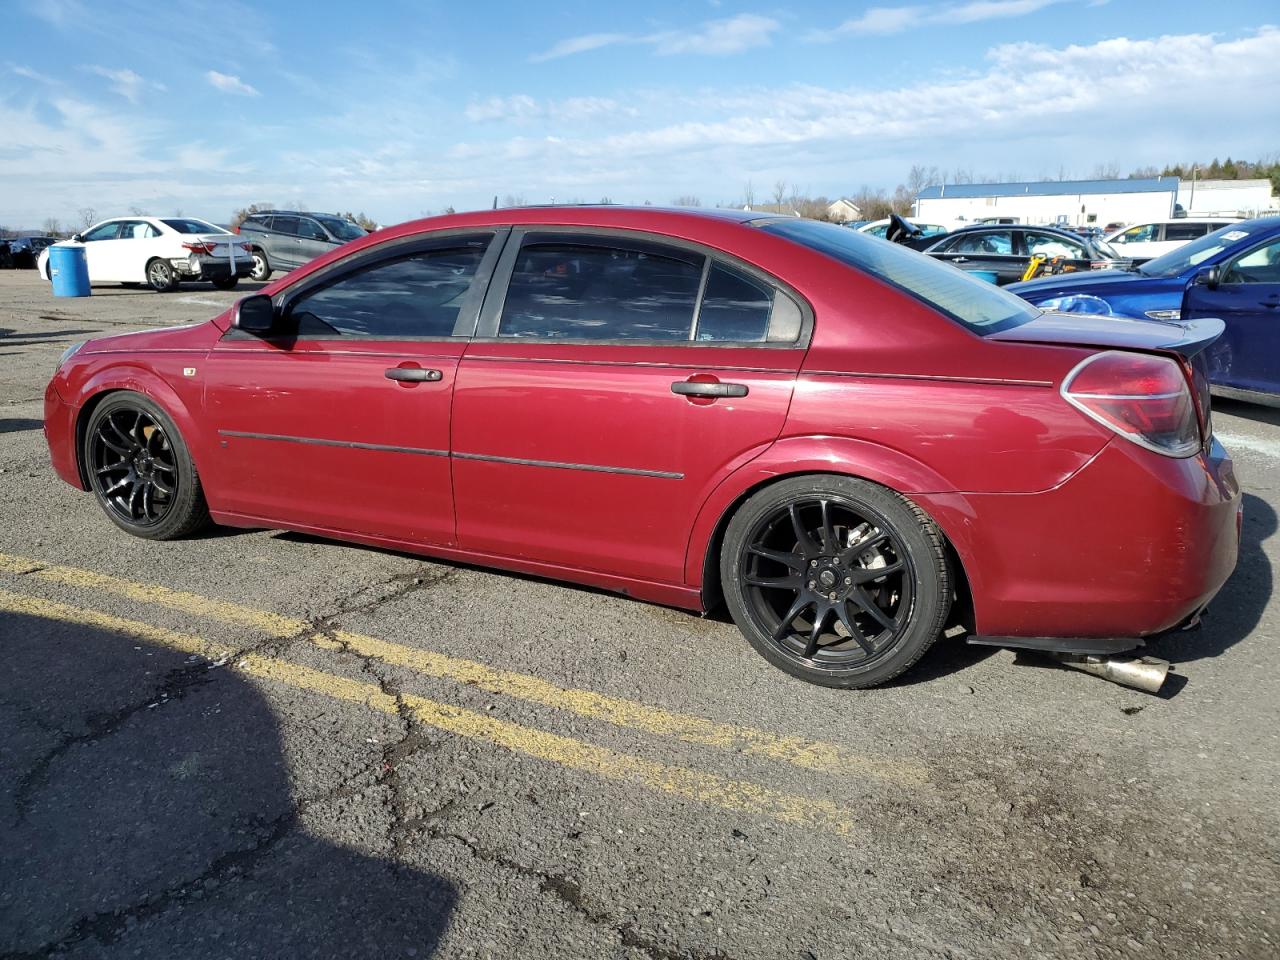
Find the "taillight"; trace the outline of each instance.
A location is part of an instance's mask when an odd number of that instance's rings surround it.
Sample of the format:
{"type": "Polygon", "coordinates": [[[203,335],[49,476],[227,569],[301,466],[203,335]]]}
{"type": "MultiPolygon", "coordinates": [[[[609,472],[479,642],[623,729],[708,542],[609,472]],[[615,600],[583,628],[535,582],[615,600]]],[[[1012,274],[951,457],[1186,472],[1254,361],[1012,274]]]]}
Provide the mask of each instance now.
{"type": "Polygon", "coordinates": [[[182,247],[193,253],[200,255],[212,255],[214,247],[212,243],[199,241],[195,242],[183,242],[182,247]]]}
{"type": "Polygon", "coordinates": [[[239,236],[240,233],[240,225],[236,225],[232,227],[232,232],[239,236]]]}
{"type": "Polygon", "coordinates": [[[1201,425],[1187,378],[1181,366],[1172,358],[1138,353],[1110,351],[1096,354],[1079,364],[1066,378],[1061,389],[1064,398],[1088,416],[1138,445],[1167,456],[1181,458],[1195,456],[1202,444],[1201,425]]]}

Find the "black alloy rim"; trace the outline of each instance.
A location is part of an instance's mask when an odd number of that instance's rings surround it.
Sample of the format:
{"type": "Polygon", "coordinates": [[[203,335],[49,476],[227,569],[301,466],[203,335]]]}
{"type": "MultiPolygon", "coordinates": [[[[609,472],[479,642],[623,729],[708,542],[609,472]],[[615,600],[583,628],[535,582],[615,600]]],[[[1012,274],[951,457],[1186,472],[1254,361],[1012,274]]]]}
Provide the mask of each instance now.
{"type": "Polygon", "coordinates": [[[742,594],[754,623],[780,653],[811,668],[834,670],[869,665],[894,647],[909,624],[914,596],[915,570],[897,534],[885,520],[864,507],[836,498],[811,498],[787,503],[757,522],[748,537],[740,561],[742,594]]]}
{"type": "Polygon", "coordinates": [[[178,488],[179,478],[173,448],[162,425],[145,411],[133,408],[123,408],[112,411],[100,419],[91,438],[91,460],[95,489],[113,513],[130,524],[149,526],[160,522],[172,508],[178,488]]]}

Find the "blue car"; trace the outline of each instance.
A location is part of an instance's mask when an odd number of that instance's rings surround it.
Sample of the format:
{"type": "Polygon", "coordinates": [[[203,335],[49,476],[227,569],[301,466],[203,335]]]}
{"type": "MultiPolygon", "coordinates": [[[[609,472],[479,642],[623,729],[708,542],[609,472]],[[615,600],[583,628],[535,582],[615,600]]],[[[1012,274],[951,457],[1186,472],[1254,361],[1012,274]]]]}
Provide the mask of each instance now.
{"type": "Polygon", "coordinates": [[[1056,275],[1010,285],[1004,288],[1046,310],[1172,321],[1216,316],[1225,322],[1225,332],[1206,354],[1213,391],[1226,396],[1274,405],[1280,404],[1280,217],[1268,217],[1229,225],[1135,268],[1056,275]]]}

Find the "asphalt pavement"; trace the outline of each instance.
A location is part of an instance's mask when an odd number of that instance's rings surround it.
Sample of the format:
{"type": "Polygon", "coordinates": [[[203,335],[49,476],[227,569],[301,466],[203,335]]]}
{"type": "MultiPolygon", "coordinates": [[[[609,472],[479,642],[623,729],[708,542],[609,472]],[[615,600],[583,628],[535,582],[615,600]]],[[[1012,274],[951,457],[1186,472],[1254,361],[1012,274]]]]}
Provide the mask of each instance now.
{"type": "Polygon", "coordinates": [[[522,957],[728,960],[870,958],[1276,957],[1280,952],[1280,601],[1277,597],[1280,411],[1219,401],[1213,419],[1247,492],[1241,563],[1199,631],[1162,639],[1150,652],[1176,664],[1164,696],[1151,696],[1026,657],[944,641],[894,686],[856,693],[793,682],[755,655],[723,614],[705,618],[581,588],[283,533],[216,530],[192,540],[157,544],[128,537],[109,522],[92,499],[53,476],[41,431],[42,390],[67,344],[96,335],[207,319],[240,295],[191,284],[172,294],[102,287],[88,300],[55,300],[32,271],[0,273],[0,957],[522,957]]]}

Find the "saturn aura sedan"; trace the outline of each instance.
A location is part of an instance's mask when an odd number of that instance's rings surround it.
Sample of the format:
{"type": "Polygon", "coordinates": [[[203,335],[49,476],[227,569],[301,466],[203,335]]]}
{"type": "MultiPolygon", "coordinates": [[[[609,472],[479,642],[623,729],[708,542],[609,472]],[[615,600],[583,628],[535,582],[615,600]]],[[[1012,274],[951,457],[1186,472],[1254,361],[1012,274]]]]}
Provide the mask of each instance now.
{"type": "Polygon", "coordinates": [[[1234,569],[1242,502],[1229,457],[1213,436],[1201,351],[1223,328],[1215,319],[1186,325],[1050,314],[919,253],[833,225],[755,213],[607,207],[503,209],[423,220],[380,231],[321,257],[204,324],[101,338],[67,349],[45,393],[45,430],[57,474],[94,495],[115,525],[142,538],[182,538],[209,521],[242,528],[279,528],[575,582],[701,612],[724,602],[748,641],[772,664],[810,682],[843,688],[877,685],[909,669],[953,621],[984,639],[1070,649],[1082,637],[1137,642],[1195,617],[1234,569]]]}

